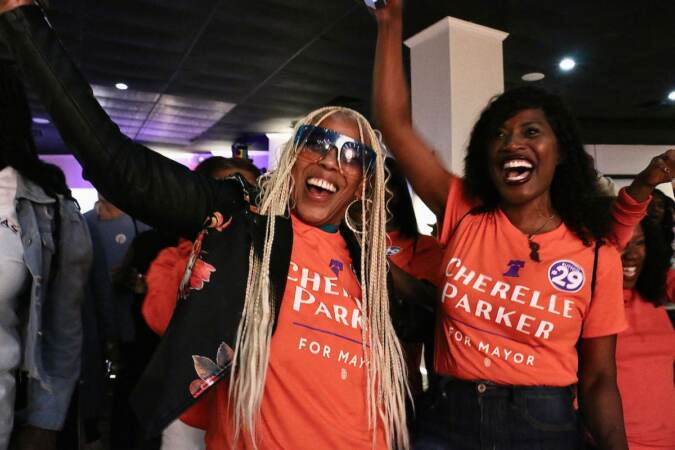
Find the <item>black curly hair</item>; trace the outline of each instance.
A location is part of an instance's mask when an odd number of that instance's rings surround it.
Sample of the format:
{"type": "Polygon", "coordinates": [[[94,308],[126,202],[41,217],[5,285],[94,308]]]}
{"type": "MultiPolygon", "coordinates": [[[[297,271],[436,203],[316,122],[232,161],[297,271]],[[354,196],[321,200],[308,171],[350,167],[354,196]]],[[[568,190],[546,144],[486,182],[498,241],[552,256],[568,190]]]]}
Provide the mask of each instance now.
{"type": "Polygon", "coordinates": [[[236,169],[249,172],[257,179],[261,174],[260,169],[254,165],[252,161],[248,160],[233,158],[227,158],[218,156],[214,156],[206,159],[199,164],[194,170],[195,173],[211,177],[216,172],[223,169],[236,169]]]}
{"type": "Polygon", "coordinates": [[[611,199],[604,195],[598,184],[598,175],[591,157],[585,150],[574,118],[558,96],[536,87],[522,87],[510,90],[492,99],[479,118],[472,131],[465,162],[465,174],[464,179],[469,195],[479,199],[483,206],[482,210],[493,210],[498,207],[501,199],[496,187],[492,181],[489,172],[488,148],[490,141],[504,122],[519,112],[526,109],[539,109],[543,111],[556,137],[560,154],[560,162],[557,167],[550,188],[550,194],[553,206],[567,227],[579,237],[587,246],[594,240],[602,240],[608,236],[610,229],[610,211],[611,199]]]}
{"type": "Polygon", "coordinates": [[[652,199],[647,210],[647,217],[654,221],[660,229],[667,243],[672,243],[674,237],[673,234],[673,229],[675,225],[673,218],[675,214],[675,202],[663,192],[655,188],[652,195],[652,199]],[[655,210],[655,206],[657,202],[660,202],[663,210],[660,220],[656,217],[655,210]]]}
{"type": "Polygon", "coordinates": [[[13,65],[6,61],[0,61],[0,166],[11,166],[23,176],[38,184],[48,196],[55,197],[60,194],[68,198],[72,198],[71,192],[67,186],[64,174],[57,166],[41,161],[38,157],[38,152],[32,134],[32,116],[24,87],[13,65]]]}
{"type": "Polygon", "coordinates": [[[660,226],[648,217],[645,217],[640,224],[643,230],[645,245],[645,257],[639,277],[635,285],[635,290],[647,301],[657,306],[663,305],[666,300],[666,279],[667,273],[670,268],[670,259],[673,253],[672,247],[666,243],[666,238],[661,231],[660,226]]]}
{"type": "MultiPolygon", "coordinates": [[[[34,182],[49,196],[57,200],[59,195],[72,200],[71,192],[66,183],[65,175],[59,167],[42,161],[38,157],[38,152],[32,134],[32,116],[24,86],[19,77],[15,67],[7,61],[0,61],[0,169],[9,166],[15,169],[21,176],[34,182]]],[[[59,250],[62,243],[60,239],[61,219],[58,206],[53,210],[53,233],[54,241],[58,243],[51,261],[49,284],[53,281],[58,270],[59,250]]]]}

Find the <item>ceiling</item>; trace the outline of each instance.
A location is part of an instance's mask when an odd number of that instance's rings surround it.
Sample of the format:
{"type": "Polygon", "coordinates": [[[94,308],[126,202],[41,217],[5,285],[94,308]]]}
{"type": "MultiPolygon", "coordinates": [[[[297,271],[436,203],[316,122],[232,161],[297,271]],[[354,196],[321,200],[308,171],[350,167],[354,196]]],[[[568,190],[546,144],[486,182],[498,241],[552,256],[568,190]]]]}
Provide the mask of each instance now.
{"type": "MultiPolygon", "coordinates": [[[[105,96],[106,107],[130,136],[143,141],[161,141],[182,145],[204,141],[232,141],[243,134],[288,130],[292,120],[321,105],[340,103],[369,114],[375,23],[359,0],[51,0],[51,21],[86,76],[105,96]],[[130,86],[128,92],[115,91],[114,84],[122,81],[130,86]],[[155,131],[173,129],[164,134],[155,131]]],[[[665,97],[675,86],[675,2],[671,0],[634,1],[408,0],[405,13],[405,37],[409,37],[448,15],[509,32],[504,45],[505,80],[508,87],[524,84],[522,74],[535,71],[547,74],[538,84],[562,95],[579,119],[587,142],[602,144],[675,144],[675,104],[665,97]],[[574,71],[563,74],[556,68],[561,56],[574,56],[578,64],[574,71]]],[[[52,126],[35,124],[38,146],[46,152],[66,153],[52,126]]],[[[38,102],[34,100],[34,115],[47,117],[38,102]]]]}

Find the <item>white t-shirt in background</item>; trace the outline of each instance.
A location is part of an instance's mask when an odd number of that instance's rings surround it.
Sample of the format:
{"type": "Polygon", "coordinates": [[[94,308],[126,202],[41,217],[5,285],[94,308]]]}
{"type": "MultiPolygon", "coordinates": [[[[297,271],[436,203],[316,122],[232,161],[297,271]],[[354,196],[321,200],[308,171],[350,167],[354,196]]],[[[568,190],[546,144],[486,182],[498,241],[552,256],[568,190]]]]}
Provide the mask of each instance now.
{"type": "Polygon", "coordinates": [[[18,174],[11,166],[0,170],[0,304],[14,300],[24,285],[27,277],[27,270],[23,258],[23,249],[21,239],[21,232],[16,213],[15,202],[18,174]]]}

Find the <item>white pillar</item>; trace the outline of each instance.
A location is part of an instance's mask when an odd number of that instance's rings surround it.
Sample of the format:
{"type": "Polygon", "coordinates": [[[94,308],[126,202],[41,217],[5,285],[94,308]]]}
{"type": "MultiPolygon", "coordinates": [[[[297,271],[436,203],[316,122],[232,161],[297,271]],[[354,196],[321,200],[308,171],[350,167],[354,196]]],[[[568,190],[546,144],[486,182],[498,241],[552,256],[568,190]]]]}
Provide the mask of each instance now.
{"type": "MultiPolygon", "coordinates": [[[[447,17],[404,42],[411,49],[411,88],[413,121],[417,130],[435,148],[446,167],[457,175],[463,175],[463,161],[471,130],[479,115],[492,97],[503,92],[504,86],[502,42],[509,35],[504,32],[454,18],[447,17]]],[[[425,231],[425,225],[435,220],[430,212],[418,212],[418,221],[421,230],[425,231]]]]}

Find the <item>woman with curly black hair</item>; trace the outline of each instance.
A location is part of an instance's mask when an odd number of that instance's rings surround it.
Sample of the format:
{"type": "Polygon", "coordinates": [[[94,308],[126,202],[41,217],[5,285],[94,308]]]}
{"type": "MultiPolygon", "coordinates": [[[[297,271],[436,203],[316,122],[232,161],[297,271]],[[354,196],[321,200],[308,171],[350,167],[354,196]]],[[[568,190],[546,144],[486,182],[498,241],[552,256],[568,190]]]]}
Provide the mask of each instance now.
{"type": "MultiPolygon", "coordinates": [[[[439,219],[440,240],[444,248],[442,287],[436,327],[435,371],[442,376],[435,404],[420,417],[415,447],[422,449],[527,448],[574,449],[582,445],[580,427],[573,404],[574,386],[578,384],[580,410],[586,425],[601,448],[626,449],[620,397],[616,386],[614,354],[616,335],[626,327],[622,302],[620,254],[611,242],[617,233],[611,230],[610,202],[601,194],[592,160],[584,149],[573,119],[557,97],[535,88],[516,89],[497,97],[486,107],[472,132],[463,180],[445,170],[428,144],[413,129],[401,54],[402,0],[391,0],[386,8],[377,9],[378,38],[375,68],[375,105],[383,136],[416,192],[439,219]]],[[[646,202],[655,185],[669,180],[675,171],[675,150],[656,158],[629,189],[622,192],[614,222],[623,229],[616,237],[623,243],[646,208],[646,202]]]]}
{"type": "Polygon", "coordinates": [[[667,244],[658,225],[646,217],[636,228],[632,238],[622,254],[624,302],[629,328],[618,335],[616,359],[617,363],[617,379],[623,405],[627,438],[631,450],[675,448],[675,423],[672,419],[675,415],[675,388],[673,384],[673,364],[675,360],[675,332],[663,304],[675,300],[675,293],[672,288],[668,292],[666,280],[673,251],[667,244]]]}

